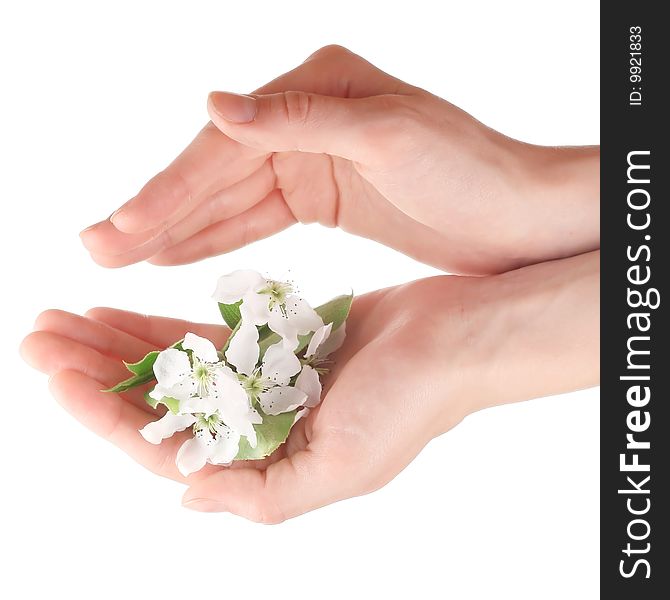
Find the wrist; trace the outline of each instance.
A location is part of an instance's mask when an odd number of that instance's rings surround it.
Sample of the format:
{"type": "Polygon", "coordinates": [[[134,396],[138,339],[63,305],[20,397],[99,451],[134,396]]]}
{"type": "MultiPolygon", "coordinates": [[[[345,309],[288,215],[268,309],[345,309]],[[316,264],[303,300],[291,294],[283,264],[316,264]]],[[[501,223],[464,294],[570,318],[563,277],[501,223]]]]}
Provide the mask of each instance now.
{"type": "MultiPolygon", "coordinates": [[[[594,385],[598,383],[599,291],[599,251],[579,256],[528,267],[500,275],[477,279],[469,278],[463,285],[459,301],[462,330],[459,337],[462,345],[450,368],[453,394],[459,399],[456,411],[460,417],[488,407],[576,390],[594,385]]],[[[445,415],[445,430],[453,426],[453,415],[445,415]]],[[[453,406],[444,411],[452,412],[453,406]]]]}
{"type": "Polygon", "coordinates": [[[469,265],[462,272],[477,274],[500,273],[532,264],[576,255],[599,248],[599,147],[545,147],[523,143],[505,136],[474,121],[463,119],[462,127],[466,132],[460,141],[462,151],[472,156],[477,166],[476,176],[482,184],[479,196],[474,198],[477,207],[463,223],[463,237],[460,232],[453,233],[453,241],[466,243],[470,250],[469,265]]]}
{"type": "Polygon", "coordinates": [[[600,149],[596,146],[574,147],[543,147],[512,141],[510,150],[515,167],[509,171],[520,185],[512,196],[512,210],[516,217],[516,239],[518,266],[577,255],[599,248],[600,149]]]}

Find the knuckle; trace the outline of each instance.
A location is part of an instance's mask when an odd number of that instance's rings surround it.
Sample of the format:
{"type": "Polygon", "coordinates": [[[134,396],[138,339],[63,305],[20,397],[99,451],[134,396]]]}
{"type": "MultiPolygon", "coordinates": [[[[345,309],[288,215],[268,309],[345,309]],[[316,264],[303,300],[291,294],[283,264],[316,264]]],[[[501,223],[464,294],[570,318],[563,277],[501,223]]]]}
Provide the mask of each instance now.
{"type": "Polygon", "coordinates": [[[396,104],[394,112],[396,121],[399,126],[404,129],[415,129],[423,124],[425,119],[423,111],[418,106],[411,102],[401,101],[396,104]]]}
{"type": "Polygon", "coordinates": [[[101,428],[100,432],[103,438],[117,445],[121,430],[122,430],[123,416],[123,405],[117,403],[114,410],[109,414],[108,419],[101,428]]]}
{"type": "Polygon", "coordinates": [[[287,519],[277,505],[273,501],[262,498],[255,501],[249,508],[249,519],[257,523],[268,525],[272,525],[281,523],[287,519]]]}
{"type": "Polygon", "coordinates": [[[393,95],[377,97],[375,109],[361,131],[362,143],[377,149],[379,158],[390,158],[397,155],[404,155],[419,145],[427,125],[425,115],[419,106],[410,99],[393,95]]]}
{"type": "Polygon", "coordinates": [[[268,525],[274,524],[278,524],[286,520],[286,516],[280,507],[278,502],[276,493],[272,493],[276,489],[277,483],[271,472],[265,471],[263,475],[263,481],[262,486],[258,493],[254,496],[249,508],[249,517],[252,521],[268,525]]]}
{"type": "Polygon", "coordinates": [[[159,445],[153,459],[146,466],[150,472],[158,476],[169,477],[174,470],[174,452],[168,449],[167,445],[159,445]]]}
{"type": "Polygon", "coordinates": [[[246,218],[241,221],[240,225],[239,234],[239,247],[241,248],[247,246],[254,241],[254,228],[252,220],[248,218],[246,218]]]}
{"type": "Polygon", "coordinates": [[[168,179],[169,187],[170,192],[177,202],[183,203],[187,206],[192,206],[195,198],[190,185],[184,174],[179,170],[175,170],[168,179]]]}
{"type": "Polygon", "coordinates": [[[320,48],[308,57],[305,62],[316,59],[351,56],[353,54],[346,48],[337,44],[330,44],[320,48]]]}
{"type": "Polygon", "coordinates": [[[289,123],[295,123],[299,124],[307,122],[310,116],[312,100],[310,94],[296,91],[287,91],[282,94],[283,106],[285,112],[286,118],[289,123]]]}
{"type": "Polygon", "coordinates": [[[161,250],[169,248],[176,244],[179,240],[176,239],[174,235],[174,229],[167,224],[162,226],[156,242],[156,246],[161,250]]]}
{"type": "Polygon", "coordinates": [[[218,222],[221,218],[221,212],[225,213],[226,203],[224,200],[225,194],[222,195],[216,194],[205,201],[202,206],[205,214],[203,229],[218,222]]]}
{"type": "Polygon", "coordinates": [[[85,311],[84,314],[85,317],[90,319],[97,320],[97,318],[101,313],[104,309],[101,307],[94,307],[85,311]]]}
{"type": "MultiPolygon", "coordinates": [[[[191,262],[204,258],[216,256],[226,251],[221,249],[218,245],[216,239],[209,238],[204,241],[202,246],[198,248],[196,252],[188,255],[188,260],[191,262]]],[[[178,261],[173,264],[180,264],[178,261]]]]}
{"type": "Polygon", "coordinates": [[[172,204],[182,204],[189,206],[193,203],[194,197],[189,183],[183,173],[177,168],[168,168],[156,174],[145,186],[139,194],[149,197],[154,197],[167,199],[172,204]]]}
{"type": "Polygon", "coordinates": [[[380,104],[380,111],[386,116],[386,120],[392,125],[395,131],[402,131],[411,130],[417,127],[424,119],[424,113],[421,106],[411,97],[394,95],[379,96],[380,104]]]}

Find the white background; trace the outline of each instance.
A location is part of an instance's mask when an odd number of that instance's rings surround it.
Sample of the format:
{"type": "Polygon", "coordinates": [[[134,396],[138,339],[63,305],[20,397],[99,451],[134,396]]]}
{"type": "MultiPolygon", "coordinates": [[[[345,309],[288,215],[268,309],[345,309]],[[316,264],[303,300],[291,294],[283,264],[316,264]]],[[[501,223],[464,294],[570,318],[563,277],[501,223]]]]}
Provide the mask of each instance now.
{"type": "Polygon", "coordinates": [[[360,293],[435,272],[374,243],[315,226],[299,227],[235,253],[185,267],[166,269],[143,264],[112,272],[95,266],[79,244],[78,230],[106,216],[176,155],[206,120],[205,99],[211,89],[247,92],[299,63],[320,46],[336,42],[351,48],[387,71],[446,98],[508,135],[541,144],[591,144],[599,142],[599,54],[598,1],[574,0],[560,2],[320,2],[47,2],[4,2],[0,11],[0,173],[2,196],[2,399],[3,403],[1,545],[2,597],[151,598],[399,598],[403,597],[589,599],[598,594],[598,392],[594,390],[489,410],[471,417],[447,435],[432,442],[404,473],[378,493],[328,507],[278,526],[260,526],[226,514],[196,514],[180,507],[181,485],[156,478],[72,420],[48,395],[46,378],[21,363],[16,349],[40,310],[52,306],[78,312],[99,304],[199,320],[217,320],[217,310],[209,295],[217,275],[246,266],[282,276],[288,269],[313,303],[352,287],[360,293]],[[318,242],[318,254],[301,251],[318,242]]]}

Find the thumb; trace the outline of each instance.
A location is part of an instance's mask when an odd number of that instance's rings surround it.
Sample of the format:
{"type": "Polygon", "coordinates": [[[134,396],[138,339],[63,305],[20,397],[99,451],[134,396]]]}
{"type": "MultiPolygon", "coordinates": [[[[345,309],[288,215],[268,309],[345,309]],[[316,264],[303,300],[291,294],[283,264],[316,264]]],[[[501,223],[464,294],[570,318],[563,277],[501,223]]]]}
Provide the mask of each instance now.
{"type": "Polygon", "coordinates": [[[207,512],[229,512],[257,522],[271,524],[280,522],[356,494],[348,482],[356,480],[351,475],[351,465],[325,457],[323,453],[318,453],[308,450],[302,450],[288,458],[284,458],[268,466],[266,470],[249,467],[223,469],[193,483],[185,493],[182,502],[184,506],[193,510],[207,512]]]}
{"type": "Polygon", "coordinates": [[[279,93],[263,95],[240,95],[223,92],[210,93],[208,104],[209,115],[216,127],[229,137],[245,145],[271,152],[286,151],[298,151],[329,154],[367,164],[373,160],[383,140],[378,134],[382,131],[393,131],[395,107],[402,96],[394,95],[373,96],[364,98],[340,98],[298,91],[288,91],[279,93]]]}

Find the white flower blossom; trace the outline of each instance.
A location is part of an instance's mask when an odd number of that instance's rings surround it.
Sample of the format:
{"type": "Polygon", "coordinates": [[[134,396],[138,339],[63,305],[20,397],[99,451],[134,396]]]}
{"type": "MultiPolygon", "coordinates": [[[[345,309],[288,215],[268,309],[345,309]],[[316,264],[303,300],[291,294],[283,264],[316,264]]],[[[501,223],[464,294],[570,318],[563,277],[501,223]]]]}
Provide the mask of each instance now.
{"type": "Polygon", "coordinates": [[[227,362],[235,367],[243,387],[251,400],[258,402],[264,413],[270,415],[275,415],[293,410],[302,405],[307,398],[306,393],[290,385],[290,379],[300,371],[301,364],[295,353],[280,342],[268,347],[260,366],[256,367],[259,358],[258,331],[254,324],[245,324],[240,328],[232,339],[225,355],[227,362]]]}
{"type": "Polygon", "coordinates": [[[148,395],[155,400],[160,401],[167,397],[179,401],[177,414],[170,412],[157,421],[147,424],[140,432],[147,441],[156,444],[177,432],[193,426],[195,437],[185,442],[178,454],[177,463],[180,470],[185,475],[202,467],[190,468],[203,460],[218,464],[228,464],[237,453],[240,436],[244,435],[252,448],[257,445],[257,436],[253,425],[262,423],[262,417],[252,406],[248,396],[236,374],[220,360],[215,347],[210,341],[188,332],[181,345],[184,350],[169,348],[159,353],[153,367],[157,385],[148,395]],[[191,351],[190,358],[187,350],[191,351]]]}
{"type": "MultiPolygon", "coordinates": [[[[165,397],[173,398],[182,403],[190,404],[193,409],[195,403],[199,404],[197,412],[205,412],[210,415],[215,409],[212,401],[216,390],[216,384],[219,377],[225,374],[214,345],[208,340],[191,333],[187,333],[181,345],[183,349],[169,348],[159,353],[153,367],[157,383],[155,387],[148,395],[156,401],[160,401],[165,397]],[[192,359],[186,351],[186,350],[192,350],[192,359]]],[[[182,412],[196,412],[196,410],[185,410],[182,412]]]]}
{"type": "Polygon", "coordinates": [[[289,283],[267,279],[253,270],[238,270],[220,278],[213,296],[219,303],[232,304],[242,300],[240,308],[241,317],[244,324],[261,326],[267,324],[270,329],[281,336],[286,346],[292,350],[298,346],[298,335],[302,335],[315,331],[323,326],[323,321],[305,300],[294,294],[293,286],[289,283]]]}
{"type": "Polygon", "coordinates": [[[202,468],[208,462],[219,465],[230,464],[238,453],[241,434],[225,424],[216,413],[209,417],[199,416],[194,425],[194,436],[183,443],[177,454],[176,461],[180,472],[185,476],[202,468]]]}
{"type": "MultiPolygon", "coordinates": [[[[345,335],[344,322],[334,332],[332,323],[326,324],[307,302],[295,294],[291,284],[265,278],[254,270],[239,270],[220,278],[213,298],[224,304],[239,304],[240,320],[222,355],[209,340],[188,332],[181,343],[159,352],[153,365],[156,384],[149,394],[151,406],[160,401],[170,409],[163,417],[146,425],[139,433],[149,442],[157,445],[164,439],[190,428],[193,433],[179,448],[176,459],[178,469],[185,477],[208,464],[227,465],[237,458],[255,458],[270,455],[287,435],[286,420],[271,418],[297,409],[292,423],[305,416],[319,403],[322,390],[320,376],[327,372],[327,357],[342,345],[345,335]],[[268,428],[277,427],[279,442],[273,443],[271,434],[258,439],[255,426],[265,422],[268,428]],[[281,339],[270,345],[259,342],[260,333],[268,334],[267,327],[281,339]],[[299,337],[311,334],[310,342],[298,351],[299,337]],[[243,436],[247,440],[240,449],[243,436]]],[[[342,297],[340,307],[349,308],[351,297],[342,297]]]]}

